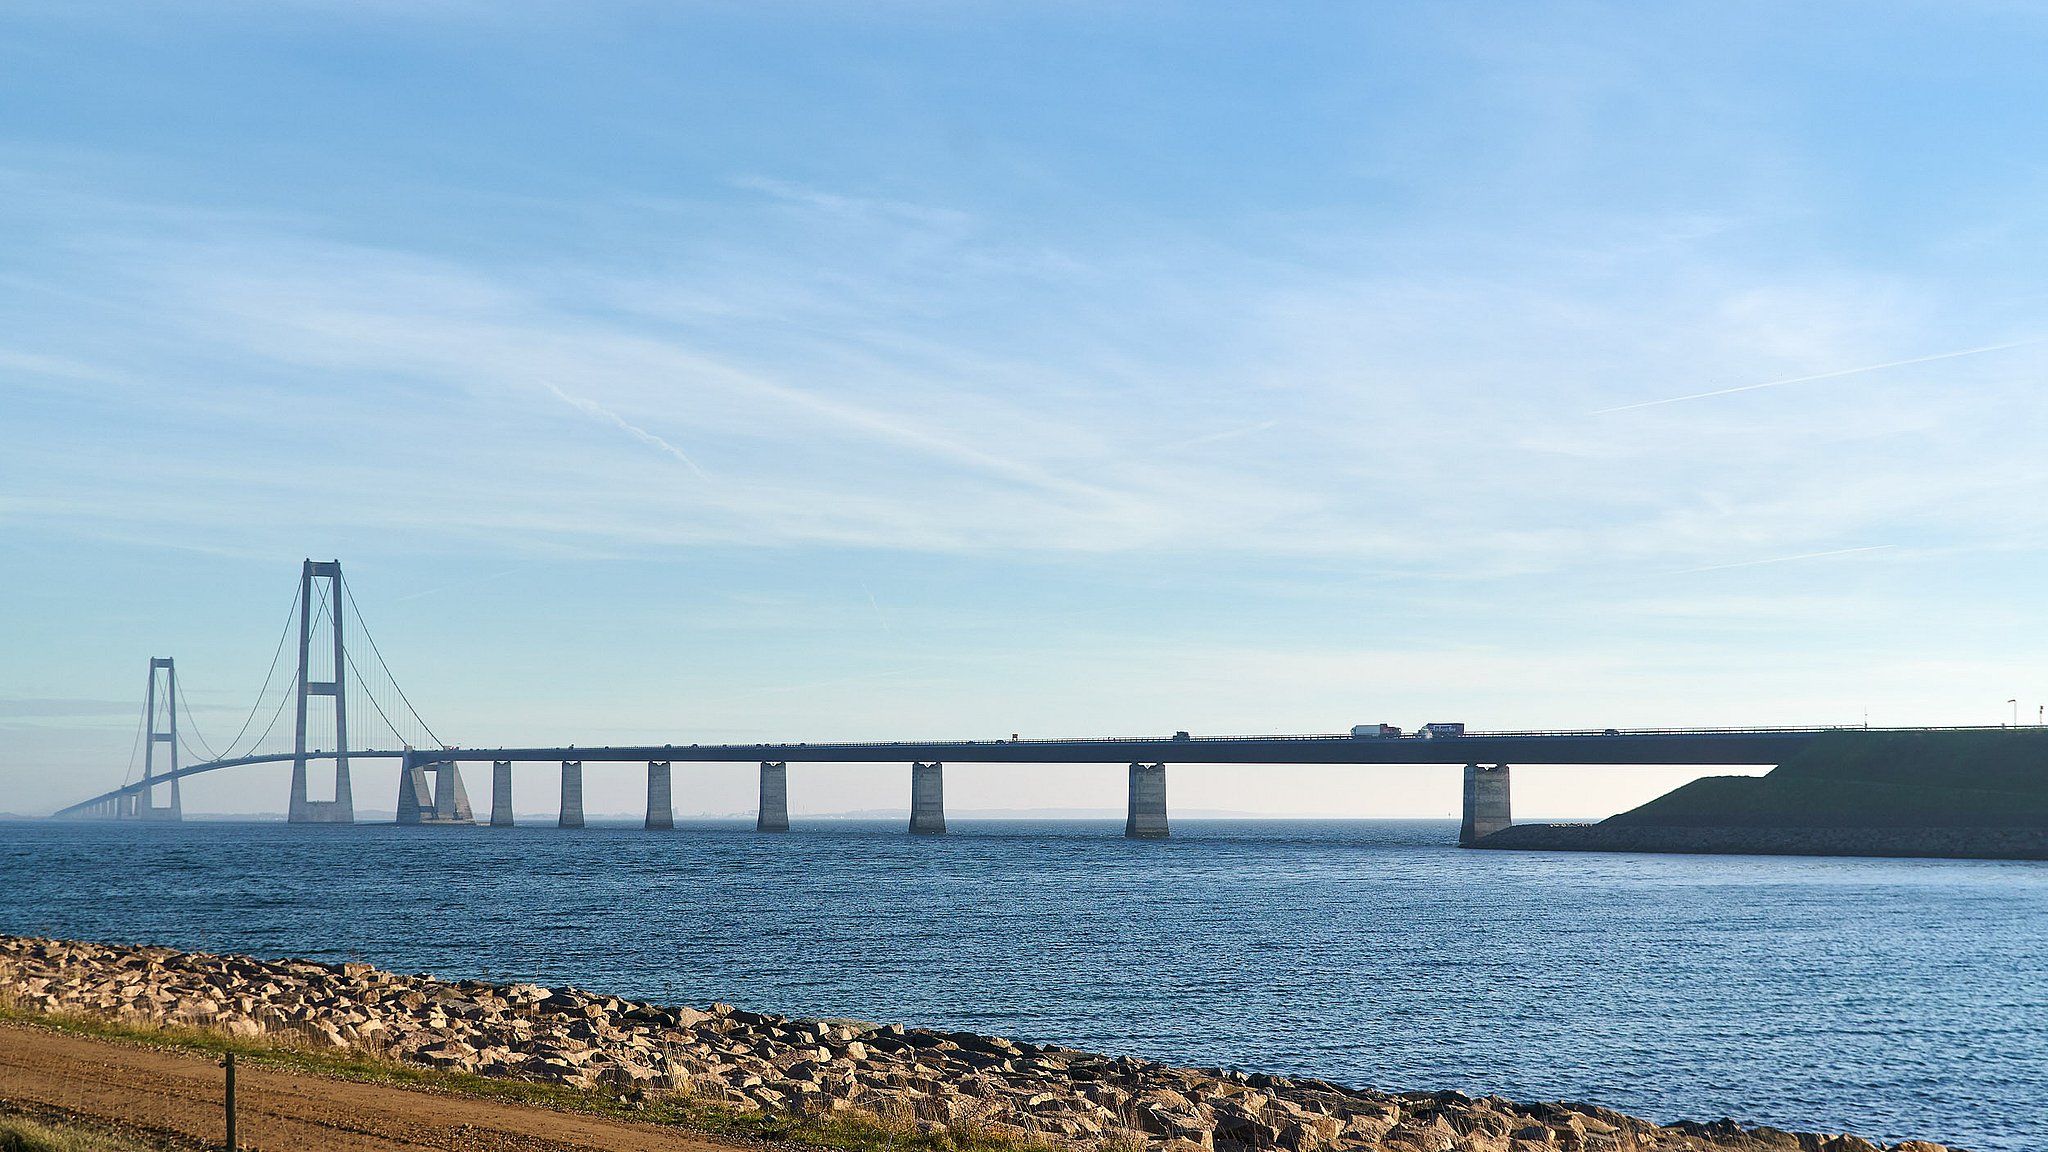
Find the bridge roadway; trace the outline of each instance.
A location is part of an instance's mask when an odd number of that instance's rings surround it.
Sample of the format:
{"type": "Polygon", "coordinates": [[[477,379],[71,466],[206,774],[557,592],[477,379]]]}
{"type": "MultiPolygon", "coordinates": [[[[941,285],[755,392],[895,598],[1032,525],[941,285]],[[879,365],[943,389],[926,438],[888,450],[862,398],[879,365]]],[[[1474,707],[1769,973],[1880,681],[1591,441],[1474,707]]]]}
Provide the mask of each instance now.
{"type": "Polygon", "coordinates": [[[1356,737],[1348,735],[1257,736],[840,743],[713,744],[417,750],[414,757],[431,761],[758,762],[891,763],[910,761],[1080,765],[1156,761],[1189,764],[1459,764],[1482,761],[1528,764],[1615,765],[1772,765],[1782,762],[1828,728],[1664,730],[1475,733],[1457,737],[1356,737]]]}
{"type": "MultiPolygon", "coordinates": [[[[1467,842],[1509,823],[1508,764],[1775,766],[1831,728],[1750,728],[1489,732],[1452,736],[1363,737],[1343,734],[960,741],[783,743],[409,749],[348,751],[347,759],[401,759],[399,814],[401,823],[468,823],[473,821],[457,764],[489,761],[494,768],[492,825],[512,823],[511,765],[516,762],[558,762],[562,765],[561,826],[582,826],[582,764],[587,761],[648,764],[648,828],[672,827],[669,768],[672,762],[758,762],[761,767],[761,802],[757,827],[765,831],[787,830],[787,763],[912,763],[912,832],[943,832],[943,762],[1013,764],[1128,764],[1131,775],[1127,835],[1151,839],[1166,835],[1165,764],[1368,764],[1465,765],[1465,824],[1460,838],[1467,842]]],[[[184,777],[240,766],[298,761],[295,754],[282,753],[187,765],[63,809],[55,815],[129,817],[148,808],[134,799],[150,788],[184,777]]],[[[330,816],[317,812],[294,820],[352,819],[352,811],[330,816]]],[[[305,760],[335,761],[335,752],[307,753],[305,760]]],[[[339,792],[347,769],[337,765],[339,792]]]]}

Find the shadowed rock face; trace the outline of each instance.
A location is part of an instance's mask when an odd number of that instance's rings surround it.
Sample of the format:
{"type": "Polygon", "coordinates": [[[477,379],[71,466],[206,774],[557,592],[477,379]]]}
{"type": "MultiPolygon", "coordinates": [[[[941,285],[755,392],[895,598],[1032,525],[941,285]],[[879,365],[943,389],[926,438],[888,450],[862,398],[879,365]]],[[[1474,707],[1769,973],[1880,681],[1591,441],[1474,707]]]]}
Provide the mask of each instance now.
{"type": "MultiPolygon", "coordinates": [[[[715,1004],[708,1009],[658,1006],[566,988],[399,976],[362,964],[331,964],[0,936],[0,1001],[24,1011],[205,1028],[240,1037],[278,1036],[445,1069],[624,1091],[683,1092],[740,1107],[806,1114],[858,1111],[931,1129],[964,1124],[1018,1139],[1079,1147],[1140,1146],[1170,1152],[1349,1149],[1395,1152],[1707,1152],[1872,1152],[1883,1147],[1854,1137],[1794,1134],[1724,1122],[1662,1126],[1585,1104],[1523,1104],[1450,1092],[1397,1094],[1350,1089],[1318,1080],[1185,1068],[985,1036],[838,1021],[792,1019],[715,1004]]],[[[1896,1152],[1945,1152],[1941,1145],[1909,1141],[1896,1152]]]]}

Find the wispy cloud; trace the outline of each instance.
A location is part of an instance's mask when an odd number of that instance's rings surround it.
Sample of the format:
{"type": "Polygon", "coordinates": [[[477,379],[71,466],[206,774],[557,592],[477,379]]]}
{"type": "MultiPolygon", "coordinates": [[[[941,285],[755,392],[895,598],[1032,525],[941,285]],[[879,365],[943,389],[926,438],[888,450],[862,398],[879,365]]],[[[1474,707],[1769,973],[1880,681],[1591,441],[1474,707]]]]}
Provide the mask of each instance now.
{"type": "MultiPolygon", "coordinates": [[[[2026,460],[1967,449],[1957,434],[1899,460],[1899,438],[1979,428],[1967,411],[2012,389],[1948,390],[1848,413],[1802,402],[1764,431],[1705,410],[1684,429],[1644,428],[1624,439],[1557,408],[1556,397],[1586,395],[1586,333],[1602,332],[1601,378],[1641,378],[1683,345],[1693,377],[1767,354],[1811,359],[1870,343],[1870,327],[1920,326],[1924,319],[1831,276],[1757,293],[1736,273],[1678,284],[1662,296],[1615,296],[1601,278],[1560,276],[1550,252],[1523,253],[1484,275],[1328,274],[1272,265],[1199,242],[1063,252],[1057,268],[978,260],[978,246],[889,209],[864,209],[868,221],[824,250],[784,237],[826,270],[823,280],[785,251],[722,249],[710,268],[515,270],[207,222],[204,241],[142,237],[84,251],[119,265],[140,331],[160,345],[200,342],[243,380],[216,384],[208,367],[148,356],[152,382],[107,405],[80,387],[69,425],[119,428],[126,419],[187,428],[176,443],[133,431],[134,463],[185,495],[31,440],[16,459],[62,482],[16,486],[7,513],[128,539],[191,518],[209,547],[252,551],[305,533],[382,529],[604,556],[698,544],[849,546],[931,552],[1186,553],[1332,557],[1362,576],[1470,581],[1625,568],[1645,575],[1707,567],[1730,553],[1797,554],[1820,517],[1845,535],[1913,540],[1934,523],[1966,539],[2031,532],[2029,514],[1993,516],[1975,494],[2028,483],[2026,460]],[[1011,294],[1059,337],[1029,340],[953,303],[961,294],[1011,294]],[[639,298],[712,299],[730,279],[771,285],[739,312],[631,310],[639,298]],[[905,233],[937,243],[929,258],[891,262],[905,233]],[[320,486],[294,465],[307,452],[322,454],[320,486]],[[650,452],[621,452],[605,440],[622,433],[650,452]],[[405,465],[389,468],[362,445],[384,447],[405,465]],[[1258,437],[1257,450],[1201,451],[1258,437]],[[317,498],[338,478],[350,501],[317,498]],[[671,463],[700,483],[663,481],[671,463]],[[564,427],[565,405],[593,431],[564,427]]],[[[1631,240],[1606,261],[1663,262],[1631,240]]],[[[139,360],[116,353],[90,360],[130,374],[139,360]]],[[[1914,360],[1955,359],[2015,342],[1914,360]]]]}
{"type": "Polygon", "coordinates": [[[140,714],[140,701],[19,697],[10,698],[0,697],[0,718],[36,719],[122,717],[133,719],[140,714]]]}

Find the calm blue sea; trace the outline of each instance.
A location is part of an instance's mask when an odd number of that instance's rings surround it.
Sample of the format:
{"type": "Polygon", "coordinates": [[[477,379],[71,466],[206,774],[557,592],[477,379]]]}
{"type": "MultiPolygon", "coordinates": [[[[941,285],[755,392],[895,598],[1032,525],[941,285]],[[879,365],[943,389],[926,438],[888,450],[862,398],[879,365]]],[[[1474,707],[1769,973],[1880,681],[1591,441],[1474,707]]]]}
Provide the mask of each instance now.
{"type": "Polygon", "coordinates": [[[788,836],[759,835],[737,824],[688,825],[668,834],[625,828],[488,830],[380,826],[0,824],[0,931],[279,955],[364,959],[398,970],[562,983],[675,1003],[725,1001],[778,1012],[969,1029],[1187,1063],[1308,1074],[1354,1084],[1591,1101],[1659,1119],[1717,1118],[2017,1152],[2048,1146],[2048,864],[1459,852],[1445,822],[1179,821],[1169,842],[1128,842],[1107,822],[957,823],[948,837],[909,838],[896,823],[800,822],[788,836]]]}

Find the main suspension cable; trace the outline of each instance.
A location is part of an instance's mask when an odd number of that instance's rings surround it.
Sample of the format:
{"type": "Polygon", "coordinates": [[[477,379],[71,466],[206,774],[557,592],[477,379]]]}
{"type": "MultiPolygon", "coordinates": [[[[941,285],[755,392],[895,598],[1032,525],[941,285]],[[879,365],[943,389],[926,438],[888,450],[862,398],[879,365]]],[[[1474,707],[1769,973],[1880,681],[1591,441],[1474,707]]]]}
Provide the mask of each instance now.
{"type": "Polygon", "coordinates": [[[188,696],[180,685],[175,703],[182,708],[186,721],[186,727],[179,730],[178,743],[191,756],[195,752],[185,738],[188,732],[200,745],[205,752],[206,761],[222,759],[212,748],[197,728],[191,709],[188,696]]]}
{"type": "MultiPolygon", "coordinates": [[[[341,587],[349,608],[353,611],[358,625],[370,646],[387,680],[410,715],[425,733],[433,745],[438,746],[443,743],[414,708],[391,672],[376,643],[349,588],[343,579],[337,577],[335,583],[341,587]]],[[[397,733],[394,725],[394,735],[402,735],[397,733]]]]}
{"type": "MultiPolygon", "coordinates": [[[[226,758],[233,757],[241,740],[260,711],[279,665],[287,641],[290,635],[293,618],[297,613],[300,605],[299,590],[295,589],[283,628],[264,682],[248,715],[235,735],[227,744],[228,752],[226,758]]],[[[253,752],[255,745],[248,750],[253,752]]]]}
{"type": "Polygon", "coordinates": [[[365,688],[364,694],[373,709],[386,725],[387,729],[401,745],[407,745],[411,743],[390,718],[377,699],[373,687],[354,662],[353,657],[345,654],[345,658],[350,670],[355,673],[358,680],[365,688]]]}
{"type": "Polygon", "coordinates": [[[145,696],[145,702],[138,715],[138,721],[130,758],[123,780],[123,788],[135,781],[143,734],[149,719],[147,700],[145,696]]]}
{"type": "Polygon", "coordinates": [[[285,708],[292,701],[294,694],[293,690],[297,686],[298,678],[295,672],[291,682],[280,699],[279,703],[263,733],[250,745],[249,753],[253,753],[269,738],[285,708]]]}

